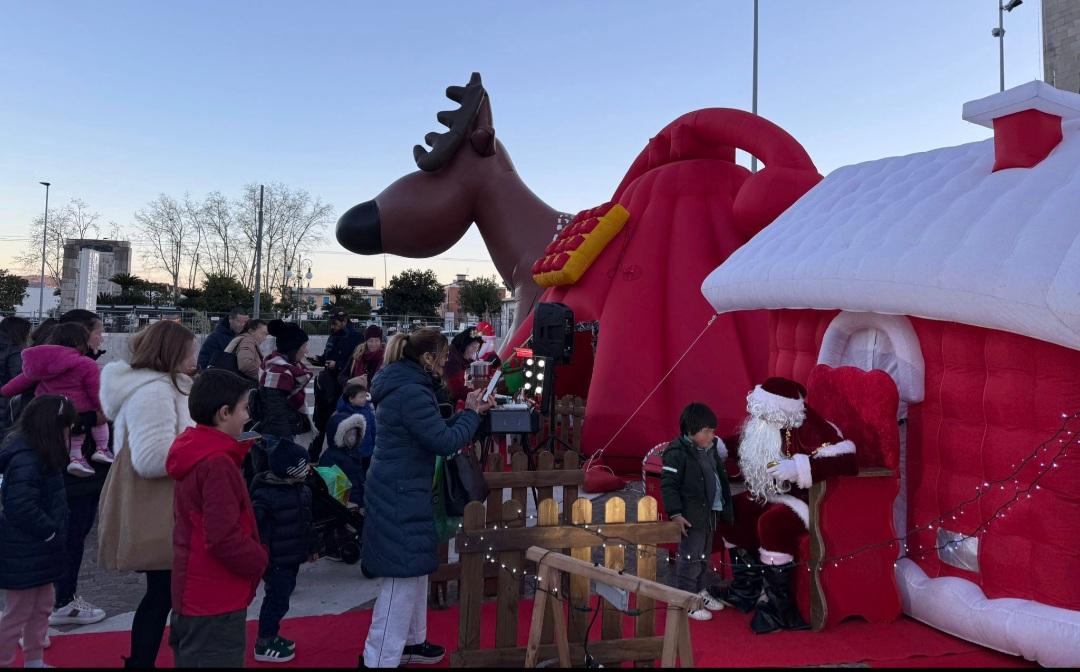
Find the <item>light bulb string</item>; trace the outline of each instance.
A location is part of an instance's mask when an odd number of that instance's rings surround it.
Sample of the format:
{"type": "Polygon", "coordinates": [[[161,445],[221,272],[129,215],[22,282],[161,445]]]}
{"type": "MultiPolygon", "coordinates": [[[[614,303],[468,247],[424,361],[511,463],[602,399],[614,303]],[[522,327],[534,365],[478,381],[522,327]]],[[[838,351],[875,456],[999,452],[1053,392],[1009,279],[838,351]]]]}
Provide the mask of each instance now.
{"type": "MultiPolygon", "coordinates": [[[[1061,428],[1048,440],[1037,446],[1033,454],[1020,462],[1025,463],[1063,433],[1068,431],[1069,441],[1061,440],[1061,446],[1026,487],[1020,487],[1017,483],[1013,496],[996,508],[990,517],[982,522],[971,533],[963,533],[957,538],[947,540],[943,544],[909,550],[905,549],[897,558],[897,562],[904,558],[914,559],[913,553],[923,557],[930,551],[939,552],[985,532],[993,521],[1004,516],[1008,509],[1023,498],[1030,498],[1033,491],[1040,489],[1039,482],[1058,465],[1056,461],[1065,456],[1070,446],[1080,445],[1080,435],[1066,429],[1070,421],[1080,417],[1080,411],[1072,414],[1063,414],[1064,421],[1061,428]]],[[[840,562],[872,550],[878,550],[902,543],[915,534],[925,531],[932,531],[935,525],[941,525],[946,517],[958,512],[993,491],[989,484],[997,485],[1017,475],[1020,469],[1015,469],[1008,478],[984,482],[984,489],[980,488],[978,493],[929,523],[910,528],[906,535],[865,545],[853,551],[825,558],[819,561],[816,568],[832,565],[837,567],[840,562]]],[[[599,538],[603,547],[610,543],[635,550],[640,558],[651,556],[659,559],[670,560],[672,553],[664,549],[653,549],[654,544],[639,544],[619,536],[602,534],[603,524],[562,523],[568,526],[584,530],[599,538]],[[597,525],[595,530],[589,525],[597,525]]],[[[499,531],[499,523],[489,530],[461,533],[467,546],[476,543],[482,545],[484,532],[499,531]]],[[[515,579],[524,580],[529,574],[499,563],[501,569],[511,574],[515,579]]],[[[816,567],[808,559],[791,563],[795,566],[816,567]]],[[[498,562],[491,554],[494,550],[490,546],[484,556],[490,562],[498,562]]],[[[561,599],[557,594],[535,586],[557,599],[561,599]]],[[[733,567],[737,564],[720,561],[719,565],[733,567]]],[[[703,554],[699,561],[706,561],[711,554],[703,554]]],[[[510,528],[510,524],[505,524],[504,529],[510,528]]],[[[688,556],[686,560],[695,560],[688,556]]]]}

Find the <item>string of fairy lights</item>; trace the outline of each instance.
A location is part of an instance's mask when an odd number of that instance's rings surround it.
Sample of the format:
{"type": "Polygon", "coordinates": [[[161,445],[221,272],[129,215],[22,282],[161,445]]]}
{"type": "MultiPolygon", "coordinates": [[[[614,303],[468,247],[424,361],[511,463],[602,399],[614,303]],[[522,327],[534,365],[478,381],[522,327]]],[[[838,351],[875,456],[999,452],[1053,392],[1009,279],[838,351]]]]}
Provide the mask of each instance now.
{"type": "MultiPolygon", "coordinates": [[[[1010,471],[1001,478],[984,481],[975,488],[975,494],[928,522],[908,529],[905,535],[867,544],[852,551],[823,558],[815,567],[810,559],[803,559],[792,564],[816,569],[834,567],[868,552],[893,547],[899,550],[894,566],[902,559],[922,560],[930,553],[938,553],[986,533],[995,522],[1003,520],[1015,504],[1032,499],[1032,494],[1042,489],[1040,481],[1059,467],[1069,448],[1080,444],[1080,432],[1074,429],[1072,423],[1080,418],[1080,410],[1070,413],[1061,413],[1061,425],[1053,435],[1016,463],[1010,466],[1010,471]],[[969,532],[950,538],[944,544],[910,547],[909,540],[916,535],[943,527],[963,516],[968,506],[981,505],[983,499],[995,492],[1008,493],[1011,486],[1012,496],[993,509],[992,513],[969,532]],[[1020,478],[1025,469],[1037,462],[1039,472],[1026,482],[1020,478]]],[[[487,546],[483,551],[486,564],[495,565],[519,583],[529,585],[534,591],[546,593],[551,599],[568,602],[570,608],[584,612],[594,611],[587,605],[574,605],[565,594],[560,594],[558,586],[543,587],[541,577],[500,561],[493,547],[484,543],[487,530],[466,532],[461,524],[458,540],[464,542],[458,552],[467,552],[472,545],[487,546]]],[[[611,545],[635,550],[639,559],[651,556],[666,561],[679,555],[653,545],[638,544],[627,539],[603,534],[603,524],[577,524],[564,522],[561,515],[559,524],[572,526],[595,535],[604,549],[611,545]]],[[[713,314],[699,333],[661,379],[654,386],[606,443],[587,460],[583,468],[588,469],[617,438],[716,321],[720,314],[713,314]]],[[[640,611],[631,608],[621,613],[636,618],[657,610],[667,610],[668,604],[658,604],[654,607],[640,611]]],[[[491,533],[517,526],[538,518],[535,514],[513,523],[493,524],[491,533]]],[[[698,558],[685,555],[685,560],[709,562],[711,554],[703,554],[698,558]]],[[[602,603],[598,601],[596,611],[589,625],[590,630],[602,603]]],[[[719,561],[720,566],[734,566],[730,563],[719,561]]],[[[720,568],[714,565],[712,570],[717,573],[720,568]]]]}
{"type": "MultiPolygon", "coordinates": [[[[975,494],[928,522],[908,529],[906,535],[864,545],[855,550],[822,559],[817,567],[835,567],[864,553],[889,547],[905,545],[909,537],[947,525],[947,521],[958,521],[966,508],[981,502],[993,493],[1011,492],[1011,496],[993,508],[991,514],[970,531],[943,543],[906,550],[897,558],[896,563],[902,558],[923,559],[929,553],[936,553],[986,533],[995,522],[1003,520],[1016,504],[1030,500],[1034,494],[1042,489],[1041,481],[1060,467],[1070,448],[1080,444],[1080,432],[1074,425],[1080,418],[1078,412],[1061,414],[1062,424],[1052,436],[1040,444],[1029,454],[1010,466],[1010,471],[1001,478],[986,481],[975,487],[975,494]],[[1020,478],[1026,468],[1036,464],[1038,471],[1028,481],[1020,478]]],[[[569,598],[560,594],[558,586],[541,587],[541,577],[499,561],[493,547],[485,543],[485,533],[514,528],[514,524],[502,523],[481,531],[460,533],[458,539],[464,542],[458,553],[469,552],[472,546],[488,547],[483,551],[486,562],[497,566],[516,580],[546,593],[553,599],[569,602],[569,598]]],[[[563,524],[590,532],[598,538],[603,549],[610,545],[636,550],[639,558],[651,556],[665,560],[677,555],[651,545],[639,544],[618,536],[603,533],[604,524],[563,524]]],[[[623,613],[637,618],[656,609],[666,609],[665,604],[642,611],[630,610],[623,613]]],[[[687,561],[708,561],[710,556],[703,553],[699,558],[684,556],[687,561]]],[[[807,558],[793,564],[813,568],[807,558]]],[[[581,611],[593,611],[587,606],[570,605],[581,611]]],[[[536,515],[524,518],[533,521],[536,515]]],[[[720,561],[721,566],[731,564],[720,561]]]]}

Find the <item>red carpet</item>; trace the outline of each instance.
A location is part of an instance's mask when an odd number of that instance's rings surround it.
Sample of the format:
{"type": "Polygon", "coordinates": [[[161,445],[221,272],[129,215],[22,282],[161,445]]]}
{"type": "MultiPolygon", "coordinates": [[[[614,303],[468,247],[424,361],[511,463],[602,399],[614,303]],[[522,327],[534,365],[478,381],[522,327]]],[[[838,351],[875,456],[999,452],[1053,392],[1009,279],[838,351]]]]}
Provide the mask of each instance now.
{"type": "MultiPolygon", "coordinates": [[[[824,633],[798,632],[756,636],[748,629],[749,616],[728,608],[709,622],[690,621],[696,665],[703,667],[795,666],[864,663],[874,667],[1034,667],[1034,663],[995,652],[953,637],[906,618],[887,625],[874,625],[852,620],[824,633]]],[[[298,657],[288,664],[255,664],[249,648],[246,662],[248,667],[355,667],[371,619],[370,609],[336,616],[322,616],[287,619],[280,634],[297,642],[298,657]]],[[[127,631],[78,635],[57,635],[45,656],[46,663],[61,667],[120,667],[122,654],[126,654],[129,640],[127,631]]],[[[456,644],[458,609],[429,612],[429,640],[452,650],[456,644]]],[[[493,646],[495,602],[483,605],[484,624],[492,624],[482,632],[483,647],[493,646]]],[[[532,602],[522,602],[519,642],[526,643],[532,602]]],[[[172,667],[172,654],[166,644],[158,659],[159,667],[172,667]]],[[[248,622],[248,642],[254,642],[256,622],[248,622]]],[[[599,618],[590,638],[599,638],[599,618]]],[[[657,621],[662,629],[664,611],[656,612],[657,621]]],[[[631,627],[632,619],[626,618],[627,629],[631,627]]]]}

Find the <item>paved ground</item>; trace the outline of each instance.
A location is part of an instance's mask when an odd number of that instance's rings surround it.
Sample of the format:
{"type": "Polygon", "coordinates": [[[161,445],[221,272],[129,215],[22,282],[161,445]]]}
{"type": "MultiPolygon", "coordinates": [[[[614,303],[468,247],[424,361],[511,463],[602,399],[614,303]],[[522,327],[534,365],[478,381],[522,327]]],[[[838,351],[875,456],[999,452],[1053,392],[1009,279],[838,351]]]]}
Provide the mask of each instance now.
{"type": "MultiPolygon", "coordinates": [[[[289,615],[296,616],[340,613],[370,605],[377,593],[376,583],[363,577],[357,564],[351,566],[323,559],[302,567],[289,615]]],[[[88,626],[62,626],[61,631],[93,632],[129,629],[132,616],[144,593],[145,581],[142,575],[134,572],[114,572],[101,569],[97,564],[97,525],[87,537],[78,592],[84,599],[106,611],[106,621],[88,626]]],[[[643,495],[639,482],[620,492],[602,495],[593,499],[594,523],[602,523],[606,501],[615,495],[625,499],[628,523],[636,521],[636,503],[643,495]]],[[[658,564],[658,580],[669,585],[674,582],[674,565],[661,560],[658,564]]],[[[262,596],[261,587],[249,611],[249,618],[257,618],[262,596]]],[[[633,573],[636,569],[635,553],[627,551],[627,571],[633,573]]],[[[534,517],[536,504],[530,492],[527,515],[534,517]]],[[[597,547],[594,552],[594,561],[603,563],[603,548],[597,547]]],[[[448,598],[456,602],[456,583],[450,583],[448,598]]],[[[554,497],[561,505],[563,488],[554,488],[554,497]]],[[[455,561],[457,556],[451,543],[450,561],[455,561]]],[[[298,437],[298,441],[306,446],[310,437],[298,437]]],[[[308,398],[313,400],[313,387],[308,388],[308,398]]],[[[509,499],[510,491],[505,490],[505,497],[509,499]]]]}
{"type": "MultiPolygon", "coordinates": [[[[302,568],[289,617],[296,616],[340,613],[368,606],[378,592],[376,582],[363,578],[358,565],[347,565],[323,559],[302,568]]],[[[87,626],[65,626],[58,629],[64,631],[91,632],[129,629],[132,615],[142,597],[145,586],[142,575],[132,572],[114,572],[101,569],[96,563],[97,539],[96,526],[87,539],[82,571],[80,575],[79,592],[86,600],[106,610],[108,617],[103,623],[87,626]]],[[[603,505],[611,496],[622,496],[627,503],[628,519],[633,520],[637,501],[641,496],[640,487],[598,497],[594,501],[595,523],[603,523],[603,505]]],[[[666,583],[673,582],[674,565],[661,561],[658,565],[659,581],[666,583]]],[[[249,611],[249,617],[257,617],[262,595],[261,589],[249,611]]],[[[628,571],[634,573],[636,561],[633,553],[627,552],[628,571]]],[[[603,562],[602,549],[597,548],[593,560],[603,562]]],[[[456,600],[455,585],[451,584],[450,599],[456,600]]],[[[533,515],[535,507],[530,496],[529,515],[533,515]]],[[[561,491],[557,488],[555,492],[556,499],[561,501],[561,491]]],[[[450,558],[455,559],[457,555],[453,551],[450,558]]]]}

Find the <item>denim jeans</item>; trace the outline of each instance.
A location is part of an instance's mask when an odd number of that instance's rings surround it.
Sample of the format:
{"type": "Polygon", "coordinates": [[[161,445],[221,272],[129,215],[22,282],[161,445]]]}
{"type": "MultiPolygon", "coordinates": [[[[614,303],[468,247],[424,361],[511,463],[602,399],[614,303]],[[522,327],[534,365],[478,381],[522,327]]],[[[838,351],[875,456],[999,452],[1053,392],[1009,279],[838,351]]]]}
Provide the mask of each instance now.
{"type": "Polygon", "coordinates": [[[288,611],[290,597],[295,588],[299,567],[295,565],[270,565],[264,575],[264,597],[260,611],[258,634],[259,639],[266,639],[274,637],[278,634],[281,622],[288,611]]]}
{"type": "Polygon", "coordinates": [[[97,515],[99,495],[74,497],[68,500],[69,511],[65,552],[65,575],[55,583],[55,607],[59,608],[71,602],[76,595],[79,574],[83,558],[85,540],[92,528],[97,515]]]}

